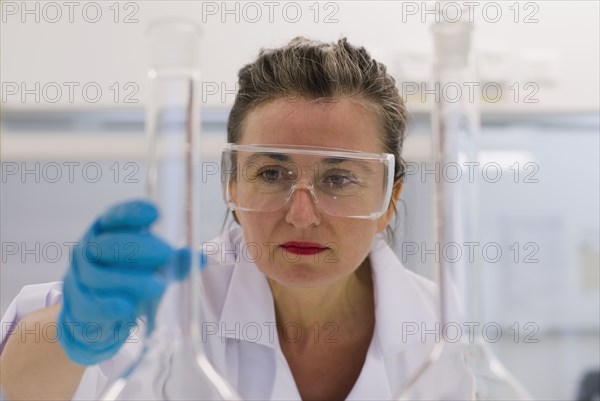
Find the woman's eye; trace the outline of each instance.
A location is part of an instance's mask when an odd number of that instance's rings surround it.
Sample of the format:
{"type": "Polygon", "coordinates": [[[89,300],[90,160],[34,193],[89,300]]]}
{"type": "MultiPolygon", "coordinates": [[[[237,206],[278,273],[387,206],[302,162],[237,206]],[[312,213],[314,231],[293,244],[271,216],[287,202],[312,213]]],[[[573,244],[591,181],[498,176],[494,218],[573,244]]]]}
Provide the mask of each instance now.
{"type": "Polygon", "coordinates": [[[278,179],[280,175],[280,171],[276,170],[266,170],[261,173],[260,176],[267,181],[274,181],[278,179]]]}
{"type": "Polygon", "coordinates": [[[279,180],[285,178],[285,173],[282,169],[274,168],[270,168],[262,171],[258,174],[260,178],[267,182],[274,182],[279,180]]]}
{"type": "Polygon", "coordinates": [[[328,176],[325,181],[327,183],[335,187],[343,187],[348,185],[352,183],[353,182],[351,178],[345,175],[339,174],[335,174],[328,176]]]}

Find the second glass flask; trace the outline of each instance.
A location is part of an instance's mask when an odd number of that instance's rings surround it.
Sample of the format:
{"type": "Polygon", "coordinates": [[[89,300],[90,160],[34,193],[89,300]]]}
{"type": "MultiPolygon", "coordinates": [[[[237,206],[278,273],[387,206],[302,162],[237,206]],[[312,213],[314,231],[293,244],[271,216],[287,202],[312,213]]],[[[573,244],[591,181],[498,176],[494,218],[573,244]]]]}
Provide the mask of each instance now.
{"type": "MultiPolygon", "coordinates": [[[[434,186],[435,200],[434,210],[436,253],[439,320],[438,335],[430,355],[408,380],[397,396],[396,400],[451,400],[457,397],[440,390],[440,384],[449,370],[465,369],[471,377],[465,377],[464,399],[481,400],[528,400],[532,399],[526,390],[501,363],[482,334],[482,329],[471,330],[482,325],[481,260],[454,254],[449,256],[442,253],[446,246],[458,244],[477,244],[478,235],[477,184],[467,179],[455,179],[444,176],[435,180],[434,186]],[[444,352],[452,352],[455,356],[453,366],[441,358],[444,352]]],[[[477,166],[476,137],[480,125],[478,99],[469,95],[469,86],[477,83],[471,59],[473,24],[465,19],[450,22],[441,18],[432,26],[435,54],[433,69],[434,83],[441,93],[432,110],[432,137],[434,166],[442,171],[449,167],[457,167],[461,177],[467,177],[469,166],[477,166]],[[453,88],[460,88],[457,95],[444,91],[453,88]]]]}

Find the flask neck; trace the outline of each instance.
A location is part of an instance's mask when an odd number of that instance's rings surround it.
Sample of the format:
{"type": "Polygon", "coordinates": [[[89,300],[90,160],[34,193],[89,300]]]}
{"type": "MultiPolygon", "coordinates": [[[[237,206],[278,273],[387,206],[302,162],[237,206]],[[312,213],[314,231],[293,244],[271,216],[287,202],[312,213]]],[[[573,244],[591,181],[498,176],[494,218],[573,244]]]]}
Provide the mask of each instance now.
{"type": "Polygon", "coordinates": [[[147,195],[159,210],[159,218],[152,230],[173,248],[178,256],[166,269],[167,280],[169,284],[158,309],[155,325],[157,332],[182,333],[186,338],[199,331],[196,327],[201,309],[197,293],[199,280],[200,258],[195,252],[199,229],[200,181],[200,113],[198,99],[198,91],[199,73],[184,66],[180,69],[153,69],[149,72],[151,92],[150,100],[147,106],[147,134],[149,162],[147,182],[147,195]],[[188,252],[188,260],[183,261],[180,257],[184,251],[188,252]],[[182,269],[190,272],[184,279],[180,277],[182,269]],[[182,267],[183,263],[192,265],[187,270],[182,267]]]}
{"type": "Polygon", "coordinates": [[[435,46],[434,81],[440,92],[440,99],[435,104],[432,114],[432,127],[433,161],[442,173],[443,178],[435,181],[436,240],[439,245],[438,266],[438,274],[440,293],[440,314],[443,325],[456,319],[479,320],[480,297],[478,292],[479,272],[478,260],[472,258],[465,248],[466,244],[472,244],[477,238],[477,183],[465,178],[477,164],[475,136],[479,130],[479,87],[471,56],[471,48],[472,24],[465,21],[453,23],[443,21],[433,26],[435,46]],[[454,258],[443,253],[454,243],[461,252],[461,256],[454,258]],[[454,180],[445,174],[451,168],[458,170],[462,179],[454,180]]]}

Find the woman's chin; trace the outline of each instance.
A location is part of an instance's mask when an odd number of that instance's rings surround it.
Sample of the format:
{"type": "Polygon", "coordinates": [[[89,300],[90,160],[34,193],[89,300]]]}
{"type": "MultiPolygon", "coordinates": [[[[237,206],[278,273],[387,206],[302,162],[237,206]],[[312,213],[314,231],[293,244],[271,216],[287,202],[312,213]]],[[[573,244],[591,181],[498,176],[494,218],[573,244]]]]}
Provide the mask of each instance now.
{"type": "Polygon", "coordinates": [[[297,263],[288,267],[278,269],[277,271],[263,271],[270,281],[274,281],[279,285],[290,288],[299,288],[312,289],[330,285],[343,278],[341,274],[336,275],[331,271],[323,271],[323,266],[311,266],[297,263]]]}

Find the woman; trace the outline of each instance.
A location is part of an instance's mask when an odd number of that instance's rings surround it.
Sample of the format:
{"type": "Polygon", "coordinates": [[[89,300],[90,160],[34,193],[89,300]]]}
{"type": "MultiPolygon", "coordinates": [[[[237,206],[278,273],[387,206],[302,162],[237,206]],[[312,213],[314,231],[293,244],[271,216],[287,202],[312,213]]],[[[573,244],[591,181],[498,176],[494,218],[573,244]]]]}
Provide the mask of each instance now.
{"type": "MultiPolygon", "coordinates": [[[[256,61],[240,70],[238,93],[228,121],[228,142],[234,144],[225,151],[224,160],[230,163],[224,188],[227,202],[238,224],[213,243],[205,273],[205,303],[211,312],[206,319],[220,327],[243,327],[246,322],[275,323],[277,335],[247,338],[229,330],[205,332],[209,359],[246,399],[390,399],[431,351],[433,341],[420,341],[424,336],[406,336],[404,324],[431,329],[436,324],[433,283],[405,270],[381,237],[394,214],[406,166],[400,155],[406,127],[406,111],[391,75],[362,48],[354,47],[344,39],[328,44],[297,38],[281,49],[263,50],[256,61]],[[235,250],[231,258],[223,257],[219,249],[235,250]],[[290,338],[290,326],[306,335],[290,338]]],[[[120,365],[127,363],[127,346],[122,347],[129,326],[139,316],[153,317],[152,307],[162,295],[165,284],[157,273],[177,254],[147,230],[156,218],[156,210],[148,203],[134,202],[116,206],[98,219],[81,243],[95,242],[107,248],[116,241],[138,243],[140,257],[130,265],[108,258],[93,261],[75,249],[73,263],[63,283],[24,289],[3,320],[32,325],[57,322],[59,331],[73,330],[71,337],[62,336],[59,342],[18,340],[15,333],[5,343],[2,359],[2,386],[9,398],[50,398],[95,397],[120,365]],[[94,321],[105,329],[92,344],[77,328],[94,321]],[[114,336],[115,327],[121,327],[125,335],[114,336]]],[[[447,349],[436,366],[439,374],[432,382],[438,396],[463,399],[472,397],[471,378],[458,353],[447,349]]]]}

